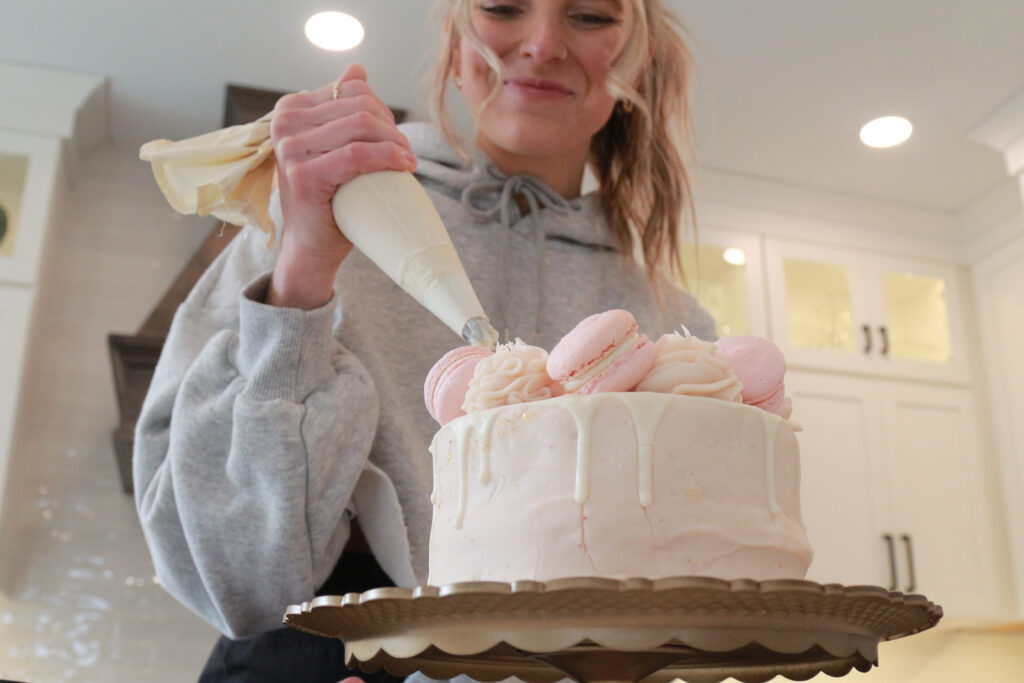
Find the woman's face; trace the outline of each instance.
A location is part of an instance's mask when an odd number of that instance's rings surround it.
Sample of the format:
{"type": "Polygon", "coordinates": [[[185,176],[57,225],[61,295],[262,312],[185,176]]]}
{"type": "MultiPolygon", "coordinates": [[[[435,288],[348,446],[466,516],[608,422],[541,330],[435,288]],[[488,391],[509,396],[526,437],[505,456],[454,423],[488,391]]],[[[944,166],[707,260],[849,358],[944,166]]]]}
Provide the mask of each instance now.
{"type": "Polygon", "coordinates": [[[496,95],[483,110],[478,109],[494,88],[496,76],[481,54],[463,37],[456,42],[455,73],[461,80],[463,95],[477,122],[477,145],[493,158],[567,158],[586,162],[592,137],[606,124],[616,103],[605,87],[610,67],[622,50],[629,34],[627,13],[621,0],[470,0],[473,27],[483,43],[491,48],[504,65],[505,73],[496,95]]]}

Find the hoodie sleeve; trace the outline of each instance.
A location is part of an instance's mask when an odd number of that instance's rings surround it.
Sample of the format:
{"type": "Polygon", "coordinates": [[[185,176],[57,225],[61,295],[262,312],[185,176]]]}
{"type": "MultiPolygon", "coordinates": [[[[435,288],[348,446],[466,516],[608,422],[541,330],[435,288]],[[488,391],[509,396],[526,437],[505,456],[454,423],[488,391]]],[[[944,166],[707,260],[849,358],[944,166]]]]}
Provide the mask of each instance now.
{"type": "Polygon", "coordinates": [[[173,596],[231,638],[241,638],[279,627],[286,606],[309,599],[332,571],[348,537],[351,496],[367,460],[378,418],[378,395],[362,364],[333,338],[336,302],[313,311],[277,308],[262,304],[270,275],[254,276],[269,265],[264,246],[237,239],[203,277],[177,312],[137,424],[133,466],[138,514],[160,581],[173,596]]]}

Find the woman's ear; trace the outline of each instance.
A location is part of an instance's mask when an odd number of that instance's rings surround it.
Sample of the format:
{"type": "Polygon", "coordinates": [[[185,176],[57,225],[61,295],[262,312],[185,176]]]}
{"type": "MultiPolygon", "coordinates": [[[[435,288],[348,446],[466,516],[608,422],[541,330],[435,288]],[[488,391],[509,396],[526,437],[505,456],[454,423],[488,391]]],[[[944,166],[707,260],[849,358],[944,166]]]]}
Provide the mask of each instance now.
{"type": "Polygon", "coordinates": [[[461,55],[461,42],[457,38],[453,43],[450,61],[450,70],[453,81],[459,86],[461,86],[461,63],[460,59],[461,55]]]}
{"type": "Polygon", "coordinates": [[[448,42],[450,46],[450,53],[448,61],[450,76],[456,80],[460,79],[461,37],[454,26],[454,21],[450,12],[445,15],[444,25],[445,35],[449,37],[448,42]]]}

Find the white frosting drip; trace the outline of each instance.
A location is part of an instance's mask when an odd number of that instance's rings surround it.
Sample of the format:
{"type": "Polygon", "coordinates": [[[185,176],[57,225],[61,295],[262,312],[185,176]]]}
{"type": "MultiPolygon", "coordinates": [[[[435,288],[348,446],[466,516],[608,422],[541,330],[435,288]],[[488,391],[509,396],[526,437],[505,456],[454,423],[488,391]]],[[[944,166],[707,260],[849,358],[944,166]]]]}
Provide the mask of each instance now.
{"type": "MultiPolygon", "coordinates": [[[[637,437],[638,499],[642,507],[649,507],[653,501],[653,446],[657,431],[672,400],[679,399],[675,395],[646,392],[630,392],[628,401],[623,400],[614,393],[566,396],[533,403],[537,407],[551,400],[559,400],[564,408],[573,416],[577,429],[577,462],[574,495],[575,501],[582,505],[587,501],[590,491],[591,451],[593,421],[600,404],[606,400],[620,400],[630,411],[637,437]]],[[[458,473],[458,508],[454,526],[461,530],[465,518],[468,490],[468,461],[470,443],[474,434],[477,438],[477,451],[480,455],[479,479],[482,484],[490,482],[490,442],[498,409],[493,409],[469,414],[452,421],[448,426],[453,432],[453,447],[458,473]]],[[[766,465],[766,485],[771,513],[775,517],[782,513],[775,490],[775,442],[781,418],[757,408],[737,405],[737,409],[748,409],[757,414],[764,428],[766,465]]],[[[439,501],[437,483],[440,478],[441,455],[436,449],[438,437],[443,429],[435,437],[430,448],[434,462],[434,488],[431,494],[431,502],[436,506],[439,501]]],[[[697,398],[693,400],[719,400],[697,398]]]]}
{"type": "Polygon", "coordinates": [[[456,529],[461,529],[462,527],[467,505],[468,489],[468,450],[470,439],[471,429],[468,429],[459,434],[457,457],[459,490],[458,499],[458,509],[455,524],[456,529]]]}
{"type": "Polygon", "coordinates": [[[664,399],[662,395],[635,391],[632,395],[639,406],[629,406],[632,415],[638,443],[638,498],[643,507],[649,507],[653,500],[653,458],[655,435],[670,402],[664,399]]]}
{"type": "Polygon", "coordinates": [[[781,421],[778,417],[758,409],[758,413],[764,427],[765,438],[767,487],[770,510],[773,516],[779,516],[782,511],[777,500],[775,481],[775,443],[778,430],[781,421]]]}
{"type": "Polygon", "coordinates": [[[593,417],[599,406],[602,394],[579,396],[573,400],[567,401],[566,406],[573,416],[576,423],[578,436],[577,447],[577,467],[574,494],[575,501],[582,505],[589,498],[590,482],[590,448],[593,417]]]}
{"type": "MultiPolygon", "coordinates": [[[[469,446],[475,433],[477,440],[477,450],[480,462],[479,477],[481,484],[487,484],[490,480],[490,442],[493,426],[498,411],[484,411],[467,416],[468,423],[465,429],[456,431],[456,456],[457,460],[459,489],[458,508],[456,519],[456,528],[461,528],[464,518],[467,504],[469,468],[468,464],[469,446]]],[[[436,503],[433,493],[431,501],[436,503]]],[[[435,453],[435,465],[437,460],[435,453]]]]}
{"type": "Polygon", "coordinates": [[[435,433],[428,451],[432,455],[433,475],[433,480],[430,498],[432,505],[437,506],[439,502],[438,489],[438,485],[440,478],[439,458],[437,456],[436,447],[441,431],[435,433]]]}
{"type": "Polygon", "coordinates": [[[477,428],[478,437],[481,441],[480,446],[480,457],[479,480],[481,484],[488,484],[490,481],[490,440],[494,421],[497,415],[497,411],[487,411],[483,420],[478,423],[477,428]]]}

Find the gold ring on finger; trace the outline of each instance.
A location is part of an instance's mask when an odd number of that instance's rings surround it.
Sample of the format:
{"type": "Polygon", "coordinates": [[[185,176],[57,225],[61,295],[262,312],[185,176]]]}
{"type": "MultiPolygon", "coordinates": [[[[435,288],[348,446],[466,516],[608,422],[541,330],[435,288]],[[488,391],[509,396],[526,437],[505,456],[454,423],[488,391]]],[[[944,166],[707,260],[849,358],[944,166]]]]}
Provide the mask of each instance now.
{"type": "Polygon", "coordinates": [[[339,78],[339,80],[334,82],[332,86],[332,99],[335,100],[339,99],[340,93],[341,82],[339,78]]]}

